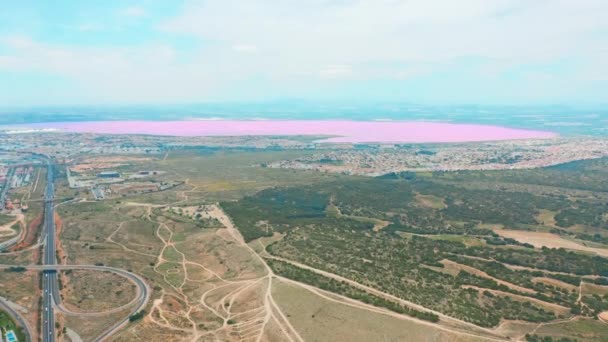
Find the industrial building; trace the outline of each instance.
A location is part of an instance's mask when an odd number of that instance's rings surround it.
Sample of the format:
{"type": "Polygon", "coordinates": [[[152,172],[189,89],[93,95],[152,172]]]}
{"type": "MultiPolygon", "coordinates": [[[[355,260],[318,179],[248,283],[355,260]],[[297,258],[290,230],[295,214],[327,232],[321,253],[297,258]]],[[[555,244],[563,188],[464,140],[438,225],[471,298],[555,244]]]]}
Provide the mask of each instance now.
{"type": "Polygon", "coordinates": [[[98,179],[99,178],[118,178],[120,177],[120,173],[115,171],[104,171],[97,174],[98,179]]]}

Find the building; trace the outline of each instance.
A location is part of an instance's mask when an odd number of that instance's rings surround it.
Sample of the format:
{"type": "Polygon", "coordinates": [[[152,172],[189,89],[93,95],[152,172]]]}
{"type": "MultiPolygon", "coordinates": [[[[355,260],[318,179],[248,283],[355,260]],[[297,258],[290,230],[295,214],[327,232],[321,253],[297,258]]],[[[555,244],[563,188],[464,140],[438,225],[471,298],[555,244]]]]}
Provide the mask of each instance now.
{"type": "Polygon", "coordinates": [[[92,186],[91,191],[96,201],[97,200],[103,200],[105,197],[104,190],[98,187],[93,187],[92,186]]]}
{"type": "Polygon", "coordinates": [[[104,171],[97,174],[97,177],[102,178],[119,178],[120,176],[120,174],[118,172],[114,171],[104,171]]]}

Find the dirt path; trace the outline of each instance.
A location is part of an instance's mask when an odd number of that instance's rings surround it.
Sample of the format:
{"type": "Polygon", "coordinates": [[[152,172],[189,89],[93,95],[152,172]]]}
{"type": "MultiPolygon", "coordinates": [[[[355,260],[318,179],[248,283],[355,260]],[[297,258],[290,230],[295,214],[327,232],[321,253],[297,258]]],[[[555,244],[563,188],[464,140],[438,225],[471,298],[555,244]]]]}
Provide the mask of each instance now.
{"type": "MultiPolygon", "coordinates": [[[[540,328],[545,326],[563,323],[572,321],[576,320],[580,318],[580,316],[574,316],[567,319],[555,320],[555,321],[540,323],[531,331],[528,334],[532,335],[536,333],[540,328]]],[[[525,334],[524,333],[521,337],[522,340],[525,336],[525,334]]]]}
{"type": "Polygon", "coordinates": [[[276,277],[274,273],[261,256],[245,242],[241,234],[235,227],[232,222],[219,206],[215,206],[210,212],[215,217],[225,226],[232,238],[245,248],[249,250],[251,254],[263,264],[267,272],[266,279],[267,277],[267,286],[264,303],[266,314],[264,321],[256,342],[260,342],[264,333],[264,329],[270,320],[270,319],[274,319],[284,334],[288,337],[290,341],[294,341],[288,332],[289,330],[298,341],[303,341],[303,339],[287,319],[275,302],[272,296],[272,277],[276,277]],[[275,310],[284,322],[284,323],[279,322],[274,313],[275,310]]]}
{"type": "Polygon", "coordinates": [[[18,232],[14,229],[12,228],[14,224],[18,223],[20,221],[16,220],[15,220],[0,226],[0,237],[11,237],[17,235],[18,232]]]}
{"type": "MultiPolygon", "coordinates": [[[[216,231],[217,236],[231,243],[235,243],[251,252],[265,267],[265,274],[254,279],[238,280],[227,279],[204,264],[189,259],[173,239],[174,233],[166,223],[155,221],[152,217],[152,208],[168,207],[164,205],[152,205],[130,202],[125,205],[143,206],[147,208],[147,219],[157,224],[155,234],[163,246],[156,257],[153,269],[171,289],[170,293],[162,289],[159,298],[154,300],[146,320],[162,328],[187,334],[188,340],[195,341],[208,338],[220,340],[222,335],[230,331],[236,332],[241,340],[260,341],[264,338],[268,324],[272,319],[290,342],[304,341],[279,309],[271,295],[273,273],[258,255],[247,245],[224,212],[216,205],[209,206],[209,214],[219,220],[227,228],[216,231]],[[232,307],[241,295],[256,288],[263,289],[263,302],[261,306],[238,312],[232,307]],[[201,330],[194,314],[200,311],[204,309],[220,319],[221,325],[212,331],[201,330]],[[186,286],[191,286],[192,282],[211,286],[201,294],[199,299],[195,301],[186,292],[186,286]],[[175,322],[175,313],[167,310],[164,304],[177,299],[181,306],[180,315],[185,321],[178,325],[175,322]],[[202,270],[204,275],[202,280],[191,275],[192,267],[202,270]],[[184,276],[177,281],[168,278],[175,271],[184,276]],[[163,267],[169,263],[178,267],[168,270],[163,267]],[[173,257],[169,261],[166,257],[168,251],[177,258],[173,257]],[[221,293],[223,297],[209,301],[211,297],[215,298],[221,293]]],[[[118,245],[128,252],[139,253],[116,241],[115,236],[119,233],[126,222],[122,222],[105,240],[118,245]]]]}
{"type": "Polygon", "coordinates": [[[513,290],[525,293],[532,294],[536,294],[537,291],[527,288],[493,277],[485,272],[473,267],[465,265],[446,259],[440,261],[446,268],[450,268],[450,267],[465,271],[471,274],[488,279],[492,280],[499,284],[499,285],[503,285],[513,290]]]}
{"type": "Polygon", "coordinates": [[[17,234],[17,230],[16,232],[12,227],[17,223],[20,223],[21,228],[25,227],[25,217],[22,213],[18,212],[14,212],[14,216],[15,218],[14,220],[3,225],[0,225],[0,236],[13,236],[17,234]]]}
{"type": "MultiPolygon", "coordinates": [[[[164,280],[169,285],[171,294],[162,289],[159,298],[155,299],[146,320],[158,326],[168,330],[187,334],[189,340],[213,339],[220,340],[228,332],[236,333],[240,340],[260,342],[265,339],[269,323],[278,328],[286,340],[293,342],[301,342],[303,339],[277,304],[272,295],[273,282],[278,280],[295,284],[331,301],[369,311],[416,322],[459,335],[481,338],[491,341],[507,341],[494,330],[480,327],[448,316],[337,275],[288,260],[267,255],[262,247],[261,255],[245,242],[242,236],[225,212],[217,205],[207,206],[209,216],[216,218],[226,229],[217,229],[215,234],[229,243],[234,243],[248,251],[252,257],[263,265],[265,271],[263,275],[252,279],[238,280],[228,279],[203,263],[188,259],[181,246],[173,240],[174,233],[167,224],[153,220],[152,208],[168,207],[165,205],[150,205],[142,203],[125,203],[128,205],[147,206],[147,218],[156,224],[155,234],[162,245],[153,268],[164,280]],[[284,278],[275,274],[265,261],[264,257],[281,260],[337,280],[342,281],[371,293],[422,311],[433,312],[438,315],[443,323],[432,323],[369,305],[346,297],[324,291],[309,285],[284,278]],[[192,314],[202,309],[217,317],[220,325],[212,330],[201,330],[197,324],[197,318],[192,314]],[[261,292],[259,305],[239,311],[235,311],[235,303],[248,291],[257,291],[261,292]],[[199,300],[193,300],[186,292],[186,285],[193,282],[210,287],[200,295],[199,300]],[[180,315],[183,319],[182,324],[175,324],[175,313],[167,310],[167,301],[177,300],[181,303],[180,315]],[[165,264],[174,264],[176,272],[183,273],[183,278],[170,280],[165,264]],[[200,279],[191,275],[192,267],[198,268],[203,271],[204,276],[200,279]],[[166,255],[174,255],[168,261],[166,255]]],[[[121,244],[114,239],[126,222],[121,222],[115,231],[106,239],[130,252],[139,253],[121,244]]]]}
{"type": "Polygon", "coordinates": [[[340,208],[333,203],[335,199],[333,195],[330,199],[330,203],[327,210],[329,212],[333,212],[334,215],[339,218],[342,217],[354,220],[360,222],[370,223],[373,224],[373,231],[377,232],[387,227],[391,222],[369,217],[351,215],[347,215],[342,213],[340,208]]]}
{"type": "Polygon", "coordinates": [[[508,297],[515,298],[520,300],[534,303],[546,309],[551,310],[558,314],[565,315],[563,316],[569,315],[571,309],[561,305],[544,301],[539,299],[530,297],[492,289],[484,288],[476,286],[468,285],[463,285],[462,288],[469,288],[477,290],[478,292],[482,292],[487,291],[495,295],[499,295],[504,297],[508,297]]]}
{"type": "Polygon", "coordinates": [[[480,335],[449,328],[438,324],[422,320],[419,320],[410,316],[400,314],[368,304],[331,292],[326,291],[312,286],[279,276],[276,277],[281,281],[296,285],[305,289],[317,295],[326,300],[340,304],[345,305],[364,310],[389,316],[403,320],[414,321],[421,324],[448,332],[456,334],[485,339],[489,341],[508,341],[511,339],[480,335]]]}
{"type": "MultiPolygon", "coordinates": [[[[342,282],[342,281],[370,293],[401,304],[417,310],[434,313],[442,319],[446,321],[473,328],[480,331],[483,331],[491,335],[497,334],[493,329],[483,328],[468,322],[462,321],[437,311],[432,310],[420,305],[381,291],[372,287],[367,286],[347,278],[303,264],[290,260],[274,256],[269,256],[269,258],[289,263],[293,265],[319,274],[332,279],[342,282]]],[[[435,324],[438,328],[441,325],[435,324]]],[[[413,320],[417,319],[411,318],[413,320]]]]}
{"type": "MultiPolygon", "coordinates": [[[[465,332],[443,326],[438,324],[420,320],[407,315],[403,315],[386,310],[363,303],[331,292],[331,296],[337,296],[347,301],[350,305],[370,311],[377,312],[399,318],[418,322],[438,328],[442,330],[458,334],[483,338],[494,341],[506,341],[506,338],[490,337],[497,334],[493,330],[482,328],[467,322],[457,320],[438,312],[434,312],[444,319],[473,327],[478,330],[484,330],[492,336],[485,336],[478,334],[465,332]]],[[[323,291],[312,286],[285,278],[274,274],[263,258],[248,245],[244,243],[244,240],[225,213],[219,209],[223,215],[217,219],[227,227],[230,234],[235,240],[239,241],[247,247],[265,266],[271,277],[292,283],[305,288],[331,301],[344,303],[324,295],[319,291],[323,291]]],[[[424,311],[433,311],[416,304],[412,303],[370,287],[355,282],[346,278],[285,259],[269,256],[269,257],[293,264],[320,274],[340,281],[344,281],[350,284],[363,289],[371,293],[392,299],[411,307],[424,311]]],[[[290,329],[295,330],[278,307],[270,294],[269,301],[278,311],[290,329]]],[[[268,289],[271,290],[271,284],[268,289]]],[[[298,334],[300,341],[302,339],[298,334]]]]}

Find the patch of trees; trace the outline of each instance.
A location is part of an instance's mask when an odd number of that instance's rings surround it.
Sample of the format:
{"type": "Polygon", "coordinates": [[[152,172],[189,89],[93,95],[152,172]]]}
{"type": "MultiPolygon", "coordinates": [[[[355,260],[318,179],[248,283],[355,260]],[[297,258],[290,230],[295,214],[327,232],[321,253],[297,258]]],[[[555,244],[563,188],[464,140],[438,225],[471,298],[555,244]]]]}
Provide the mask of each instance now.
{"type": "Polygon", "coordinates": [[[389,234],[365,234],[357,231],[343,230],[338,226],[308,226],[296,230],[290,231],[284,239],[270,245],[267,249],[269,253],[306,264],[316,268],[331,272],[443,313],[485,327],[493,327],[506,317],[536,322],[554,319],[554,315],[534,305],[525,305],[519,302],[505,299],[499,296],[489,297],[480,302],[478,290],[461,287],[466,283],[472,283],[478,286],[506,290],[494,281],[485,284],[485,279],[479,278],[469,281],[464,280],[465,276],[475,277],[461,272],[460,279],[429,267],[442,268],[440,261],[451,253],[466,250],[466,246],[459,242],[436,240],[415,236],[405,239],[389,234]]]}
{"type": "Polygon", "coordinates": [[[579,340],[566,337],[557,337],[545,336],[541,336],[534,334],[526,334],[525,337],[526,341],[531,342],[576,342],[579,340]]]}
{"type": "MultiPolygon", "coordinates": [[[[608,229],[608,221],[605,215],[608,210],[608,203],[598,202],[588,202],[578,201],[570,207],[564,208],[558,213],[555,216],[556,224],[561,227],[569,227],[578,224],[580,224],[598,228],[608,229]]],[[[598,235],[597,237],[591,236],[591,241],[600,240],[597,242],[602,242],[602,238],[598,235]]],[[[586,238],[586,234],[579,234],[586,238]]]]}
{"type": "Polygon", "coordinates": [[[355,287],[345,282],[335,280],[305,269],[300,268],[291,264],[277,260],[269,259],[267,262],[274,272],[287,278],[314,286],[324,290],[340,294],[363,302],[369,304],[420,319],[432,322],[439,322],[439,316],[431,312],[414,309],[372,294],[368,292],[355,287]]]}
{"type": "Polygon", "coordinates": [[[590,311],[590,315],[596,315],[604,311],[608,311],[608,294],[601,296],[597,294],[594,294],[589,296],[582,296],[581,300],[590,311]]]}
{"type": "Polygon", "coordinates": [[[556,249],[543,247],[540,251],[536,250],[513,248],[496,249],[480,247],[467,248],[466,254],[484,258],[492,258],[498,261],[513,265],[523,266],[542,269],[555,272],[570,273],[578,275],[593,275],[608,276],[608,259],[598,256],[589,255],[566,250],[562,248],[556,249]]]}
{"type": "Polygon", "coordinates": [[[140,310],[142,311],[139,311],[130,316],[129,317],[129,322],[133,322],[137,321],[141,319],[145,316],[145,310],[140,310]]]}
{"type": "Polygon", "coordinates": [[[538,169],[514,170],[476,171],[434,172],[432,178],[439,179],[449,179],[450,181],[465,182],[484,181],[482,182],[524,184],[549,186],[562,188],[604,192],[608,191],[608,184],[605,179],[608,179],[608,158],[602,158],[600,159],[579,161],[538,169]]]}
{"type": "Polygon", "coordinates": [[[250,241],[258,238],[272,236],[274,230],[283,231],[291,226],[312,223],[326,217],[325,210],[329,202],[329,194],[310,188],[274,188],[261,191],[253,196],[245,197],[237,202],[225,202],[220,205],[230,216],[243,235],[245,241],[250,241]],[[259,224],[266,221],[267,225],[259,224]]]}
{"type": "MultiPolygon", "coordinates": [[[[536,249],[512,239],[500,237],[490,229],[480,228],[480,223],[494,223],[524,229],[540,223],[536,221],[539,209],[564,213],[558,221],[594,223],[602,207],[586,202],[571,202],[564,196],[529,193],[525,191],[525,184],[554,185],[559,187],[584,188],[586,183],[576,168],[567,170],[553,169],[501,171],[441,172],[420,176],[413,173],[388,174],[379,178],[339,180],[321,185],[268,189],[238,201],[221,204],[248,241],[280,231],[286,234],[283,239],[267,247],[269,253],[331,272],[446,314],[481,326],[493,327],[503,319],[517,319],[538,322],[554,319],[555,315],[527,302],[486,292],[482,295],[469,285],[531,297],[573,308],[575,315],[580,308],[576,303],[577,293],[555,285],[532,280],[537,277],[548,277],[578,286],[583,278],[590,282],[608,282],[608,259],[592,255],[551,248],[536,249]],[[442,270],[444,258],[482,270],[492,277],[534,290],[536,294],[519,292],[490,279],[463,272],[455,276],[442,270]],[[326,209],[330,201],[345,215],[374,218],[392,222],[380,232],[373,232],[372,224],[327,214],[326,209]],[[395,232],[407,232],[421,235],[438,234],[474,235],[486,245],[468,246],[460,242],[414,235],[404,238],[395,232]],[[509,191],[496,187],[489,189],[474,189],[470,185],[477,184],[514,183],[523,184],[522,191],[509,191]],[[447,206],[433,207],[420,203],[418,194],[434,196],[447,206]],[[569,210],[585,207],[584,218],[574,218],[569,210]],[[528,270],[515,270],[504,265],[526,266],[528,270]],[[588,276],[605,276],[596,280],[588,276]]],[[[359,296],[342,285],[317,279],[302,270],[281,269],[303,282],[318,282],[315,286],[352,296],[359,296]]],[[[599,308],[606,298],[586,298],[590,306],[599,308]]],[[[587,181],[596,185],[600,175],[586,169],[592,175],[587,181]]],[[[377,299],[360,296],[358,300],[371,303],[377,299]]],[[[608,173],[602,171],[604,182],[608,173]]]]}

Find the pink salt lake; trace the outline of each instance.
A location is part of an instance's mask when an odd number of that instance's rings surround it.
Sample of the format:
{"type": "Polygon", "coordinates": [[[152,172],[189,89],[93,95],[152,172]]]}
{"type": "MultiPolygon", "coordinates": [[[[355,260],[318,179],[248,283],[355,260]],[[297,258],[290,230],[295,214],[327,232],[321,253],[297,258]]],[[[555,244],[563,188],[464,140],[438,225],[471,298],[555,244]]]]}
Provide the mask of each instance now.
{"type": "Polygon", "coordinates": [[[472,124],[458,124],[429,122],[385,121],[380,122],[372,121],[308,120],[285,120],[259,121],[229,120],[201,121],[120,121],[74,122],[34,124],[28,126],[38,128],[52,128],[68,132],[115,134],[140,134],[174,136],[234,136],[255,135],[260,136],[283,135],[321,135],[334,137],[322,140],[324,142],[349,143],[363,143],[367,142],[384,143],[441,143],[491,141],[523,139],[543,139],[557,137],[556,133],[551,132],[509,128],[504,127],[472,124]]]}

